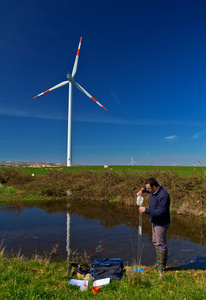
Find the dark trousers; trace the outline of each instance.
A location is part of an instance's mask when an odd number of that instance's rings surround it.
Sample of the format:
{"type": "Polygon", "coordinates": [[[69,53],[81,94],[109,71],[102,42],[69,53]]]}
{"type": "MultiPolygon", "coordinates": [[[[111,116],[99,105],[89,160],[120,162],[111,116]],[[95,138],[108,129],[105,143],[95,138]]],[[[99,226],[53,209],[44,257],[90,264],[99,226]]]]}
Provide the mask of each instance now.
{"type": "Polygon", "coordinates": [[[166,237],[167,233],[167,229],[169,228],[169,224],[160,226],[158,225],[152,224],[152,241],[155,247],[159,249],[159,251],[164,252],[162,251],[167,251],[166,237]]]}

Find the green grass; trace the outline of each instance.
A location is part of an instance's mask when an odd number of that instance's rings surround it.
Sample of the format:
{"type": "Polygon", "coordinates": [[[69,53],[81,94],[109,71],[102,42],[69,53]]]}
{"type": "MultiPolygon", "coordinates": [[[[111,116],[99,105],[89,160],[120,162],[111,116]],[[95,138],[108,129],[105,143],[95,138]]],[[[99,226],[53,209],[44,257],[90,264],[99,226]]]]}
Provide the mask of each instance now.
{"type": "Polygon", "coordinates": [[[99,294],[95,295],[92,292],[92,279],[90,283],[88,291],[81,292],[79,288],[68,284],[68,278],[61,278],[67,275],[68,269],[68,262],[47,264],[46,263],[34,260],[8,259],[4,257],[0,257],[0,299],[24,299],[28,300],[33,299],[106,299],[185,299],[206,299],[206,292],[205,285],[206,275],[205,271],[199,270],[192,270],[166,271],[161,277],[157,271],[148,270],[144,273],[136,273],[131,270],[127,272],[127,276],[120,281],[113,281],[108,285],[101,288],[99,294]]]}
{"type": "MultiPolygon", "coordinates": [[[[125,172],[125,171],[129,173],[139,172],[162,171],[175,172],[180,176],[194,176],[198,175],[206,177],[206,167],[199,166],[195,167],[175,166],[137,166],[116,165],[112,166],[108,166],[110,167],[107,169],[113,169],[114,172],[118,173],[125,172]]],[[[74,172],[80,172],[85,171],[85,170],[98,172],[104,170],[104,166],[74,166],[70,167],[45,167],[39,168],[21,167],[15,168],[13,169],[20,170],[22,173],[27,174],[35,174],[35,176],[42,176],[51,171],[55,170],[59,171],[74,172]]],[[[0,166],[0,171],[1,171],[5,168],[1,167],[0,166]]]]}
{"type": "Polygon", "coordinates": [[[12,196],[16,194],[16,190],[15,188],[11,186],[7,186],[2,184],[0,184],[0,194],[1,200],[5,199],[3,198],[8,199],[9,196],[12,196]]]}

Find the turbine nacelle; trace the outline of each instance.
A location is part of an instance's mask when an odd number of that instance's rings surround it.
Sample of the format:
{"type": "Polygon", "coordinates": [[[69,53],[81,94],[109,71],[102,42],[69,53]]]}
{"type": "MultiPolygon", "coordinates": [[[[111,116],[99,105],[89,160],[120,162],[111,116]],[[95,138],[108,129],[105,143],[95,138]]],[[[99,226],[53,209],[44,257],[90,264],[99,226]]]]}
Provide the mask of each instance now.
{"type": "Polygon", "coordinates": [[[73,78],[71,74],[67,74],[67,79],[70,81],[68,82],[73,82],[73,78]]]}

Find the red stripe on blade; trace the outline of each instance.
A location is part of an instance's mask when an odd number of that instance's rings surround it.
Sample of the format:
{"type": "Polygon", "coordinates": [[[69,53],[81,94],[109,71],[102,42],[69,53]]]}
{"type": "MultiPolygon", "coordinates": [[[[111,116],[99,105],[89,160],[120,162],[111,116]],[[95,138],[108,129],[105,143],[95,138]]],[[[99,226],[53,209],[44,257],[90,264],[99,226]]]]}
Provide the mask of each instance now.
{"type": "Polygon", "coordinates": [[[91,97],[92,100],[96,102],[98,101],[94,98],[92,97],[91,97]]]}

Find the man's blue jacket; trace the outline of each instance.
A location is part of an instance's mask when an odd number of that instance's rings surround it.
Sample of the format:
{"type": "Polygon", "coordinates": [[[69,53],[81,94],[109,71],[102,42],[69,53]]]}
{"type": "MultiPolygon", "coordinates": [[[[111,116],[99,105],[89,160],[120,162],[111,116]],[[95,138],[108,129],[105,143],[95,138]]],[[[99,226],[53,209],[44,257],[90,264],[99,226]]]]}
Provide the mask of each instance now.
{"type": "MultiPolygon", "coordinates": [[[[151,222],[156,225],[161,225],[159,226],[170,224],[170,209],[169,211],[170,203],[170,196],[166,190],[160,185],[160,186],[159,190],[155,193],[152,193],[150,196],[150,203],[149,208],[147,208],[145,209],[145,213],[149,214],[151,222]]],[[[146,186],[144,188],[146,191],[146,186]]]]}

